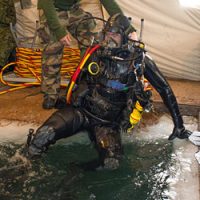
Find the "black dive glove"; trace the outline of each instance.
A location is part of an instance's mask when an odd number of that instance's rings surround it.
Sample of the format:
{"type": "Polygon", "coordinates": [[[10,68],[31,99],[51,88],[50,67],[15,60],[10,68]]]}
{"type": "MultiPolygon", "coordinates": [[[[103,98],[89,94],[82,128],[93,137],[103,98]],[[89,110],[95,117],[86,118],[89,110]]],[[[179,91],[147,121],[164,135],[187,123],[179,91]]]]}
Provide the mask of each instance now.
{"type": "Polygon", "coordinates": [[[185,129],[184,125],[183,127],[179,128],[178,127],[174,127],[172,134],[169,136],[168,140],[172,140],[176,138],[176,137],[180,139],[185,139],[189,137],[192,133],[191,131],[185,129]]]}

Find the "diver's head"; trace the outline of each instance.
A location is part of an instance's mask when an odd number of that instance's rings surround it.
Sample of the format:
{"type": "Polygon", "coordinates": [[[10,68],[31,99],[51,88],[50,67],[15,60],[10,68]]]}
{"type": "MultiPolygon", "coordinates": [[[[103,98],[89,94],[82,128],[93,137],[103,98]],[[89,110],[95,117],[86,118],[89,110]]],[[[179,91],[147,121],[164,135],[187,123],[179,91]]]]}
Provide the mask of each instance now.
{"type": "Polygon", "coordinates": [[[122,38],[121,34],[112,32],[106,32],[104,38],[104,46],[106,46],[110,48],[117,48],[121,47],[122,43],[122,38]]]}
{"type": "Polygon", "coordinates": [[[119,48],[128,41],[128,37],[127,30],[129,29],[130,25],[130,20],[125,16],[119,13],[117,13],[110,17],[107,22],[103,31],[104,35],[104,39],[103,43],[105,47],[106,46],[110,48],[119,48]]]}

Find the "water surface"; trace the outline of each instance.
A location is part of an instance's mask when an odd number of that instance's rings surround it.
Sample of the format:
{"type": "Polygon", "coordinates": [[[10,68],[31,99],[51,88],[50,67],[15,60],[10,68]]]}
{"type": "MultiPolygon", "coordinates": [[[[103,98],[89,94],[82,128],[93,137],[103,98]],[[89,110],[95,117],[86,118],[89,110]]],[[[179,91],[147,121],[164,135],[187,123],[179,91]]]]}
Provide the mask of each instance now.
{"type": "Polygon", "coordinates": [[[88,142],[84,143],[78,143],[66,140],[63,142],[53,146],[49,149],[48,153],[38,160],[32,161],[30,165],[20,159],[16,159],[16,150],[20,149],[21,145],[9,143],[0,145],[0,199],[5,200],[25,200],[29,199],[34,200],[53,200],[57,199],[64,200],[123,200],[153,200],[170,199],[165,195],[168,188],[168,179],[171,173],[170,168],[172,164],[172,144],[166,140],[162,140],[152,143],[142,142],[128,143],[124,144],[124,157],[119,169],[111,171],[99,169],[95,171],[88,171],[83,169],[79,164],[95,159],[97,155],[93,145],[88,142]]]}

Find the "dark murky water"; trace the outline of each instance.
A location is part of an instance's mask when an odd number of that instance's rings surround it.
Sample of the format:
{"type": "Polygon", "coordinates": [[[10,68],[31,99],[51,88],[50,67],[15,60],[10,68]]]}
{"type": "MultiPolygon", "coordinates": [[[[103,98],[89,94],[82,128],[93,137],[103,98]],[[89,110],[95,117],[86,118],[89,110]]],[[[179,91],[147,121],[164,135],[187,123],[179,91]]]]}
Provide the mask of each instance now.
{"type": "Polygon", "coordinates": [[[168,179],[170,175],[170,169],[172,162],[171,153],[172,155],[172,144],[166,140],[163,140],[152,143],[132,143],[124,144],[124,158],[119,169],[111,171],[107,170],[89,171],[85,171],[75,163],[80,163],[88,161],[96,157],[97,155],[93,147],[89,142],[83,143],[76,143],[66,139],[65,141],[53,146],[49,149],[48,154],[44,155],[41,159],[32,162],[31,167],[20,159],[16,159],[15,151],[22,146],[14,144],[0,144],[0,199],[3,200],[75,200],[155,200],[170,199],[165,195],[168,188],[168,179]]]}

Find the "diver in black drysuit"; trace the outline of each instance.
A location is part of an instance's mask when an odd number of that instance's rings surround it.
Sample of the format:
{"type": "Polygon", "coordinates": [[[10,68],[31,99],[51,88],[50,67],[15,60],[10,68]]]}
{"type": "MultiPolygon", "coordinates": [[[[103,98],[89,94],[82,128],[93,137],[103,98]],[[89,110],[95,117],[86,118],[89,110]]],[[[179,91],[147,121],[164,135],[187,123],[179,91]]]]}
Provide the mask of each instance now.
{"type": "Polygon", "coordinates": [[[181,139],[188,138],[191,132],[185,129],[182,118],[180,114],[177,102],[172,90],[152,59],[146,55],[140,62],[144,62],[144,68],[133,69],[137,64],[139,56],[135,59],[132,58],[137,54],[137,50],[140,54],[142,49],[135,47],[133,52],[127,45],[128,40],[125,31],[130,24],[126,17],[120,15],[116,15],[110,18],[106,25],[105,32],[112,32],[120,34],[122,40],[118,43],[111,38],[103,41],[104,46],[95,51],[87,62],[80,78],[80,86],[84,85],[81,81],[86,85],[85,89],[80,92],[70,105],[69,104],[63,109],[57,111],[50,116],[42,126],[38,128],[33,138],[29,143],[28,149],[28,153],[30,157],[39,155],[46,151],[50,144],[54,144],[57,140],[71,136],[82,130],[87,130],[90,138],[94,143],[99,155],[98,164],[107,168],[115,169],[119,166],[119,162],[122,156],[122,149],[120,133],[122,129],[124,130],[131,126],[129,119],[130,114],[137,100],[143,108],[149,107],[151,94],[149,91],[145,92],[142,85],[137,76],[143,75],[159,93],[170,112],[174,125],[173,131],[169,138],[171,140],[177,137],[181,139]],[[122,58],[125,60],[115,60],[115,58],[122,58]],[[90,69],[86,67],[91,63],[90,69]]]}

